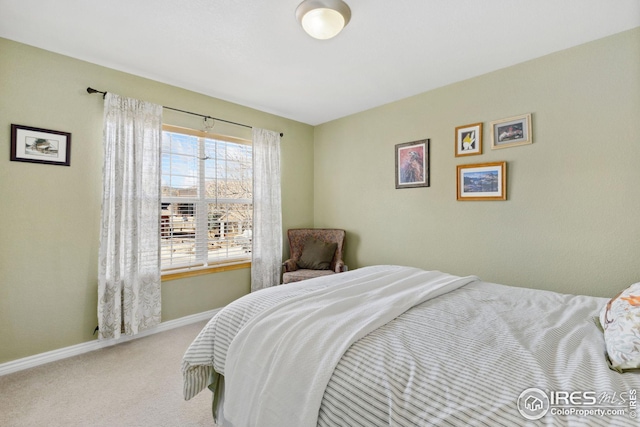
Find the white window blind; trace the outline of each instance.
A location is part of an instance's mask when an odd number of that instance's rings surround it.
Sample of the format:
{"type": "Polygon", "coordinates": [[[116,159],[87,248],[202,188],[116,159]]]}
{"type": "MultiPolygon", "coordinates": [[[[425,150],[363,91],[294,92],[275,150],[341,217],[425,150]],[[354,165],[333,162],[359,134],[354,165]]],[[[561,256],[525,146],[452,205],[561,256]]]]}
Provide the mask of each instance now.
{"type": "Polygon", "coordinates": [[[251,260],[253,199],[252,190],[252,150],[251,141],[165,125],[163,129],[162,148],[161,219],[161,264],[163,272],[173,272],[185,269],[194,269],[251,260]]]}

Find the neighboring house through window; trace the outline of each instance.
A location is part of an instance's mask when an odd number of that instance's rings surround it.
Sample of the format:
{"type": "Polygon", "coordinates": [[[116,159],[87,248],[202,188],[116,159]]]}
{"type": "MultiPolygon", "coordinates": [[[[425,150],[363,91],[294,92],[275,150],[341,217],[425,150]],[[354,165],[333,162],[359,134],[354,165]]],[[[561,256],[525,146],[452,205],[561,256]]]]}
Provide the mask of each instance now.
{"type": "Polygon", "coordinates": [[[253,199],[252,188],[252,150],[251,141],[166,125],[163,127],[162,148],[161,211],[161,265],[163,273],[167,273],[247,262],[251,259],[253,199]]]}

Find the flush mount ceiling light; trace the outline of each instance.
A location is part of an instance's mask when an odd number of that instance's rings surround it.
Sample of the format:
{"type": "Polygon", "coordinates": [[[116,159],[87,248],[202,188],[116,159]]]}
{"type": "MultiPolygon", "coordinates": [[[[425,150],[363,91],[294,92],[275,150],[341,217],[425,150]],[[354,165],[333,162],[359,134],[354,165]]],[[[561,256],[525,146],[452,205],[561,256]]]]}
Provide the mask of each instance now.
{"type": "Polygon", "coordinates": [[[296,17],[306,32],[314,38],[324,40],[329,39],[337,35],[348,23],[351,17],[351,11],[348,5],[341,0],[305,0],[296,8],[296,17]]]}

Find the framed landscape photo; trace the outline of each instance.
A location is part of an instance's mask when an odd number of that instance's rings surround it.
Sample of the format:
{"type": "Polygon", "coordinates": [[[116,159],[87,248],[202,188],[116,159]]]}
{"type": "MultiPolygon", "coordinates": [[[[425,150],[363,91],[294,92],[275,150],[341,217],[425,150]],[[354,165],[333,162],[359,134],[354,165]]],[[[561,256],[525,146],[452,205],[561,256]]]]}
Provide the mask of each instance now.
{"type": "Polygon", "coordinates": [[[395,145],[395,157],[396,189],[404,188],[429,187],[429,139],[425,139],[417,141],[399,144],[395,145]]]}
{"type": "Polygon", "coordinates": [[[531,121],[531,114],[525,114],[523,115],[491,122],[491,129],[492,133],[491,148],[497,149],[529,144],[533,143],[531,121]]]}
{"type": "Polygon", "coordinates": [[[457,157],[482,154],[482,141],[483,123],[476,123],[467,125],[461,126],[455,128],[455,156],[457,157]]]}
{"type": "Polygon", "coordinates": [[[477,164],[461,165],[457,165],[457,200],[461,201],[496,200],[506,200],[506,162],[498,162],[477,164]]]}
{"type": "Polygon", "coordinates": [[[11,126],[11,151],[10,160],[15,161],[56,165],[65,166],[70,166],[71,133],[30,127],[13,124],[11,126]]]}

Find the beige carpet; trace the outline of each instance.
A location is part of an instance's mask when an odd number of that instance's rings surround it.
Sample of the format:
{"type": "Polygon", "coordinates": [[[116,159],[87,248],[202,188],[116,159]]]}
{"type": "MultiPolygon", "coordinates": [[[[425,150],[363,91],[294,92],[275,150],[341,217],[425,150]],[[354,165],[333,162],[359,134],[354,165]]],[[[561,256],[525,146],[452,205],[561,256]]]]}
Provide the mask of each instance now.
{"type": "Polygon", "coordinates": [[[206,322],[200,322],[107,348],[0,377],[0,426],[6,427],[65,426],[145,427],[168,426],[214,426],[211,414],[211,391],[205,390],[190,401],[183,401],[182,392],[181,359],[188,346],[202,328],[206,322]]]}

